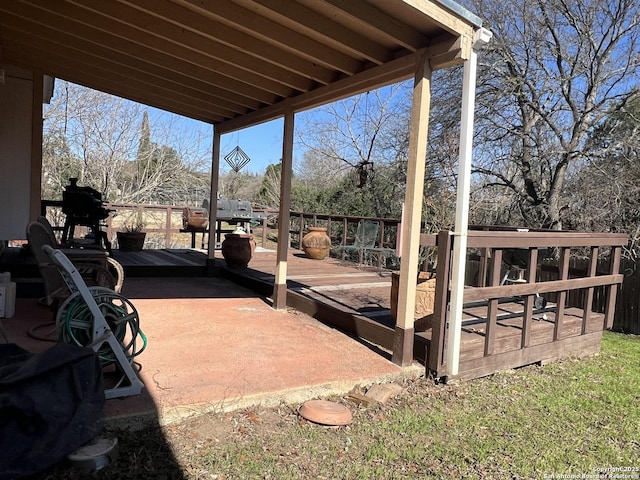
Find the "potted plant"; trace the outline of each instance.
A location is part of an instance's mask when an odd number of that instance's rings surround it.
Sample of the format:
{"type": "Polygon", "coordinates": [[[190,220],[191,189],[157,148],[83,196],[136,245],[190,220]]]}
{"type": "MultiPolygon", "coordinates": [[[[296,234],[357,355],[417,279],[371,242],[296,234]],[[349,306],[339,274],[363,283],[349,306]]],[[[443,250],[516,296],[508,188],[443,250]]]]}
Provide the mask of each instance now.
{"type": "Polygon", "coordinates": [[[134,212],[130,216],[123,224],[120,231],[117,232],[118,245],[119,251],[141,251],[143,248],[146,236],[144,219],[142,207],[138,206],[134,212]]]}

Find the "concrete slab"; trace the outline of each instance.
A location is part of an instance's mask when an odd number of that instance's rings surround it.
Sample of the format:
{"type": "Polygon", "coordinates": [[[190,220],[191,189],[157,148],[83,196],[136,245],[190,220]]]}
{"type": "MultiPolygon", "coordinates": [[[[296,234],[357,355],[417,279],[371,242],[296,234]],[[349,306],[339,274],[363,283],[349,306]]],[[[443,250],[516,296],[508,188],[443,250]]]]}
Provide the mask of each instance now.
{"type": "MultiPolygon", "coordinates": [[[[402,376],[417,376],[424,373],[423,367],[401,368],[391,363],[386,354],[296,311],[277,311],[271,308],[269,301],[229,281],[217,278],[168,278],[158,279],[132,278],[127,280],[123,294],[131,300],[139,315],[141,328],[148,338],[148,347],[136,359],[141,367],[140,376],[146,387],[141,395],[108,401],[104,412],[110,420],[149,416],[163,424],[170,423],[187,416],[213,411],[233,410],[252,405],[274,405],[282,402],[295,403],[333,394],[344,394],[354,387],[386,382],[402,376]]],[[[15,318],[2,320],[10,340],[32,351],[41,351],[51,344],[35,340],[25,333],[34,325],[51,320],[51,312],[37,304],[36,299],[18,299],[15,318]]]]}

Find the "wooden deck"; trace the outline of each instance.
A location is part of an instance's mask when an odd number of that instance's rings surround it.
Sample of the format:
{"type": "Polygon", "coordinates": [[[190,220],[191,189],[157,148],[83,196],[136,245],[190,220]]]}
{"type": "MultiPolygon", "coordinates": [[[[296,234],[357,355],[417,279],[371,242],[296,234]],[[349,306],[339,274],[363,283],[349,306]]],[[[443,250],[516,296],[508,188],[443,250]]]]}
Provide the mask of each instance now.
{"type": "MultiPolygon", "coordinates": [[[[557,306],[549,303],[544,310],[534,311],[527,331],[523,334],[525,302],[515,299],[501,300],[493,305],[493,313],[489,313],[487,302],[478,301],[468,302],[464,310],[463,321],[459,378],[475,378],[509,368],[571,356],[589,355],[599,351],[606,316],[596,313],[584,314],[583,310],[576,308],[559,309],[563,321],[556,322],[557,306]],[[487,336],[487,324],[492,332],[487,336]]],[[[391,272],[371,267],[359,266],[336,259],[312,260],[299,251],[291,249],[288,257],[287,270],[288,274],[287,305],[358,338],[387,357],[391,357],[397,338],[395,321],[390,313],[391,272]]],[[[159,277],[164,276],[205,276],[207,271],[207,257],[204,251],[185,249],[172,250],[160,249],[132,253],[114,251],[114,257],[123,264],[127,276],[159,277]]],[[[215,264],[217,273],[267,297],[272,296],[276,269],[276,252],[257,250],[246,269],[229,269],[217,251],[215,264]]],[[[446,320],[436,321],[437,306],[433,323],[436,327],[420,332],[411,332],[412,339],[413,358],[424,363],[429,374],[446,371],[445,349],[437,347],[446,343],[446,320]],[[438,370],[429,369],[434,364],[438,370]]],[[[446,374],[434,376],[446,379],[446,374]]]]}
{"type": "MultiPolygon", "coordinates": [[[[577,308],[565,308],[562,313],[562,328],[558,339],[554,341],[556,329],[556,304],[548,303],[544,309],[534,311],[527,349],[521,349],[524,314],[524,303],[518,300],[499,303],[490,355],[486,357],[487,304],[472,303],[464,309],[459,378],[476,378],[504,369],[571,356],[589,355],[599,351],[605,315],[591,313],[586,324],[586,335],[582,333],[584,312],[577,308]]],[[[395,322],[390,313],[391,272],[367,267],[359,267],[335,259],[311,260],[294,251],[288,257],[288,287],[287,304],[320,320],[378,346],[389,353],[393,349],[395,322]]],[[[275,253],[255,254],[247,269],[237,270],[224,269],[225,275],[268,296],[272,293],[276,260],[275,253]]],[[[431,342],[432,329],[414,333],[414,359],[426,363],[431,342]]]]}
{"type": "Polygon", "coordinates": [[[114,249],[112,255],[118,262],[122,264],[127,276],[141,277],[150,276],[205,276],[207,256],[204,251],[192,249],[148,249],[137,252],[126,252],[114,249]]]}
{"type": "MultiPolygon", "coordinates": [[[[487,347],[487,328],[488,304],[481,302],[472,302],[464,309],[459,378],[476,378],[504,369],[571,356],[589,355],[599,351],[605,315],[593,313],[589,315],[582,335],[584,311],[577,308],[565,308],[562,312],[562,328],[556,340],[556,304],[549,303],[543,310],[534,311],[527,348],[522,348],[524,313],[524,302],[506,300],[498,303],[492,343],[487,347]]],[[[394,345],[395,321],[390,312],[391,272],[368,266],[359,266],[333,258],[318,260],[308,259],[301,251],[290,249],[287,261],[287,305],[359,338],[390,358],[394,345]]],[[[133,253],[115,251],[114,255],[123,265],[128,276],[193,276],[204,275],[206,271],[206,254],[202,251],[188,250],[149,250],[133,253]]],[[[276,267],[276,252],[257,250],[246,269],[229,269],[216,251],[218,273],[267,297],[272,296],[276,267]]],[[[427,364],[432,343],[433,329],[414,333],[413,358],[427,364]]]]}

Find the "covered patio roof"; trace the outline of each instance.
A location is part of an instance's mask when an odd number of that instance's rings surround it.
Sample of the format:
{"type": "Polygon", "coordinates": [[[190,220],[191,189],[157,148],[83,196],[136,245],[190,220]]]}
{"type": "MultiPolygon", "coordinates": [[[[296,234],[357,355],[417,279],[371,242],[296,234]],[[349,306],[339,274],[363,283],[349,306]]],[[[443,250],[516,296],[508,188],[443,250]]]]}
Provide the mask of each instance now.
{"type": "MultiPolygon", "coordinates": [[[[35,96],[44,75],[56,77],[214,125],[210,206],[216,203],[220,157],[220,135],[277,118],[284,117],[282,168],[280,192],[279,239],[288,237],[295,113],[409,78],[414,80],[405,198],[406,221],[402,225],[402,250],[405,254],[401,265],[394,361],[402,365],[411,362],[413,335],[413,313],[420,233],[420,226],[432,71],[464,62],[458,200],[456,219],[452,300],[453,331],[459,330],[464,275],[469,186],[477,48],[489,41],[491,33],[481,28],[480,19],[450,0],[0,0],[0,66],[10,65],[35,72],[30,175],[31,217],[40,199],[40,174],[41,112],[36,107],[40,100],[35,96]]],[[[274,299],[275,309],[286,309],[287,242],[279,242],[274,299]]],[[[453,359],[459,357],[459,336],[450,335],[451,350],[453,359]]],[[[209,258],[214,263],[214,245],[209,238],[209,258]]],[[[210,223],[215,224],[216,209],[210,210],[210,223]]]]}
{"type": "Polygon", "coordinates": [[[1,0],[0,5],[0,63],[12,64],[216,125],[233,120],[226,130],[237,124],[257,123],[282,115],[284,100],[290,98],[292,110],[298,111],[411,77],[414,73],[417,53],[425,50],[433,70],[468,60],[474,32],[481,24],[478,18],[449,0],[115,0],[97,2],[92,0],[1,0]],[[236,120],[249,114],[243,121],[236,120]]]}

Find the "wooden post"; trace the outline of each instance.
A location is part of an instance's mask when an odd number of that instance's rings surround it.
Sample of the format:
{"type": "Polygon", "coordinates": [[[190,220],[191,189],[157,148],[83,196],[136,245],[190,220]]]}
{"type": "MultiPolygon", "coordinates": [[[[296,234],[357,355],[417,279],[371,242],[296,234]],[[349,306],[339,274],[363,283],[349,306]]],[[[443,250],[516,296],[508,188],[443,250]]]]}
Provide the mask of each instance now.
{"type": "Polygon", "coordinates": [[[262,247],[266,249],[267,239],[267,232],[268,218],[265,216],[262,220],[262,247]]]}
{"type": "Polygon", "coordinates": [[[298,248],[299,250],[303,250],[302,244],[302,240],[304,233],[304,229],[305,219],[304,214],[302,211],[299,216],[298,243],[298,248]]]}
{"type": "Polygon", "coordinates": [[[165,236],[165,248],[169,249],[171,245],[171,227],[172,211],[172,207],[170,206],[166,208],[165,236]]]}
{"type": "Polygon", "coordinates": [[[286,309],[287,303],[287,259],[289,244],[290,214],[290,205],[293,151],[294,121],[294,112],[289,106],[285,112],[284,124],[283,153],[281,171],[280,200],[280,205],[278,227],[277,260],[275,279],[273,305],[275,309],[286,309]]]}
{"type": "MultiPolygon", "coordinates": [[[[347,218],[343,216],[342,222],[343,226],[342,237],[341,245],[346,247],[347,241],[347,231],[348,225],[347,218]]],[[[342,253],[341,257],[343,261],[344,260],[346,256],[346,254],[345,249],[342,249],[342,253]]]]}
{"type": "Polygon", "coordinates": [[[404,204],[407,214],[407,220],[402,227],[402,258],[399,277],[398,305],[392,361],[400,366],[409,365],[413,360],[414,317],[416,289],[416,281],[418,268],[421,218],[428,131],[431,88],[431,69],[426,52],[422,50],[417,57],[413,91],[407,171],[407,178],[404,204]]]}
{"type": "MultiPolygon", "coordinates": [[[[488,303],[485,333],[485,337],[484,356],[492,355],[494,350],[495,331],[498,307],[498,298],[491,298],[488,303]]],[[[492,254],[491,275],[491,279],[490,284],[492,287],[500,285],[502,256],[502,249],[494,249],[492,254]]]]}
{"type": "MultiPolygon", "coordinates": [[[[536,295],[527,295],[524,305],[523,322],[523,326],[521,340],[521,348],[529,347],[531,335],[531,326],[536,295]]],[[[537,265],[538,257],[538,248],[529,248],[529,261],[526,276],[527,283],[532,284],[536,282],[537,265]]]]}
{"type": "MultiPolygon", "coordinates": [[[[210,232],[218,225],[217,218],[217,204],[218,188],[220,161],[220,143],[221,133],[218,128],[214,128],[213,135],[213,147],[212,158],[211,179],[209,209],[209,216],[210,232]]],[[[215,262],[216,234],[212,235],[210,234],[208,240],[208,255],[207,266],[213,268],[215,262]]]]}
{"type": "MultiPolygon", "coordinates": [[[[582,321],[581,334],[588,333],[588,322],[592,309],[594,293],[594,287],[589,287],[587,289],[583,306],[583,317],[582,321]]],[[[596,246],[591,248],[587,277],[595,277],[597,272],[597,268],[599,248],[596,246]]]]}
{"type": "MultiPolygon", "coordinates": [[[[553,340],[556,341],[560,339],[562,335],[562,326],[566,300],[567,294],[567,290],[562,290],[557,293],[556,317],[555,320],[553,340]]],[[[561,250],[559,263],[560,279],[566,281],[569,277],[570,247],[563,247],[561,250]]]]}
{"type": "Polygon", "coordinates": [[[436,242],[437,250],[436,289],[434,304],[434,317],[432,329],[432,335],[428,355],[428,364],[430,372],[436,372],[438,376],[444,376],[446,372],[445,365],[446,352],[445,352],[447,324],[449,313],[447,306],[448,304],[449,284],[450,278],[452,238],[448,231],[442,231],[438,233],[436,242]]]}
{"type": "MultiPolygon", "coordinates": [[[[619,285],[615,284],[608,287],[608,297],[605,312],[605,328],[609,329],[613,327],[615,308],[617,296],[618,286],[619,285]]],[[[616,246],[612,248],[611,256],[610,273],[612,275],[618,274],[620,270],[621,256],[621,246],[616,246]]]]}

